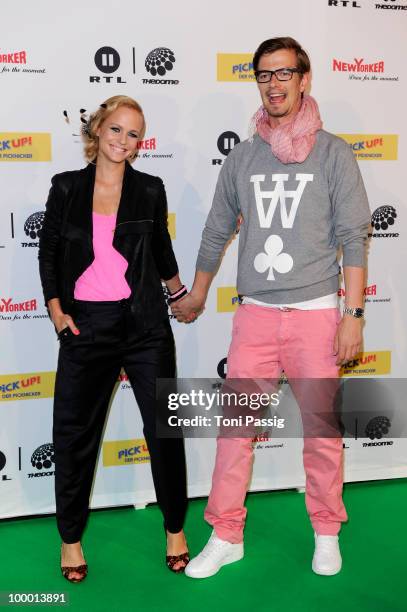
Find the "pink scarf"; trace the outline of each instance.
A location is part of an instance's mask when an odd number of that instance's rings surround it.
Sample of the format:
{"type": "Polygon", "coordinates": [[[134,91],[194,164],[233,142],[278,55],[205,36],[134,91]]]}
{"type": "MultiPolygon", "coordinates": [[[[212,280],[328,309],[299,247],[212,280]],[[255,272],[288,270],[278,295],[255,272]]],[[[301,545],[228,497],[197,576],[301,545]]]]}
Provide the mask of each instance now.
{"type": "Polygon", "coordinates": [[[253,117],[251,123],[251,137],[257,132],[262,139],[271,145],[272,152],[283,164],[294,163],[302,163],[309,155],[315,143],[316,137],[316,133],[322,126],[317,102],[310,95],[304,95],[302,103],[299,111],[291,122],[271,128],[268,118],[268,114],[264,107],[260,107],[253,117]]]}

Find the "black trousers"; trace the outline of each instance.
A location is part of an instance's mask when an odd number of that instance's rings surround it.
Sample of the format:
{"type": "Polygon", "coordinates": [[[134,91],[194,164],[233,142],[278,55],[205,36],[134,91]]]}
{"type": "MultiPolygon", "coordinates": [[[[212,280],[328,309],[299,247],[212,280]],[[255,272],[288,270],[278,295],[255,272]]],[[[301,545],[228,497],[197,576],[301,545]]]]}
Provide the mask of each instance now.
{"type": "Polygon", "coordinates": [[[67,543],[73,543],[80,540],[85,527],[89,511],[89,499],[101,437],[112,392],[122,367],[127,373],[140,409],[144,427],[144,434],[150,455],[153,479],[158,503],[163,514],[165,528],[174,533],[182,530],[187,506],[185,456],[183,439],[156,438],[156,412],[155,383],[157,377],[171,378],[175,376],[175,357],[174,340],[168,319],[147,332],[139,332],[126,300],[118,302],[92,302],[76,301],[73,318],[80,331],[78,337],[72,334],[62,335],[57,368],[54,405],[53,438],[55,453],[55,483],[57,524],[62,540],[67,543]]]}

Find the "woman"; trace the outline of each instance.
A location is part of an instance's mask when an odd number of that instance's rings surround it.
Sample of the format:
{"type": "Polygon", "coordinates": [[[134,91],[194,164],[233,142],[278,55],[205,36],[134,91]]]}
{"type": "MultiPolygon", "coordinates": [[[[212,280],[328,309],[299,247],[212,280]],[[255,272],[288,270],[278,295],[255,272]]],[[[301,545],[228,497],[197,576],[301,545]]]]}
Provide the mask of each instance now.
{"type": "Polygon", "coordinates": [[[82,534],[87,520],[89,498],[100,441],[110,397],[122,366],[126,370],[141,412],[158,503],[163,514],[167,538],[167,566],[175,572],[183,571],[189,560],[183,527],[187,503],[184,445],[182,439],[160,439],[155,436],[155,381],[157,377],[171,378],[175,376],[174,343],[161,284],[163,278],[174,301],[185,296],[186,290],[181,283],[167,227],[165,190],[161,179],[134,170],[129,163],[136,157],[139,143],[145,131],[143,111],[136,101],[126,96],[114,96],[105,101],[90,118],[84,133],[87,167],[78,171],[64,172],[53,177],[39,248],[40,274],[46,303],[60,341],[55,390],[53,434],[56,461],[55,476],[57,525],[62,539],[61,565],[63,574],[70,582],[79,582],[87,576],[87,568],[81,546],[82,534]]]}

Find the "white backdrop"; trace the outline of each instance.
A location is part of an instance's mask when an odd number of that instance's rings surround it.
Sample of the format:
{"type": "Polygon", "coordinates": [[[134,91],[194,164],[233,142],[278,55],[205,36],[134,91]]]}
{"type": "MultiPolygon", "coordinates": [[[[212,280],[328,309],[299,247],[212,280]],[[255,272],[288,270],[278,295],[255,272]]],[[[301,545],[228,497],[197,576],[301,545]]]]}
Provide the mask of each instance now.
{"type": "MultiPolygon", "coordinates": [[[[358,156],[374,219],[382,224],[371,239],[367,288],[365,354],[344,375],[368,377],[378,376],[396,408],[403,408],[403,395],[394,391],[394,379],[406,377],[406,277],[403,264],[406,260],[406,206],[402,170],[406,163],[407,124],[399,119],[404,116],[407,90],[405,79],[407,0],[365,0],[332,2],[328,0],[257,1],[256,6],[230,0],[219,3],[155,2],[142,5],[126,0],[75,5],[42,0],[3,7],[0,58],[0,80],[3,94],[0,115],[0,171],[2,200],[0,210],[0,338],[0,517],[54,512],[52,447],[43,446],[51,443],[52,393],[58,345],[43,304],[38,272],[38,235],[43,210],[53,173],[84,166],[79,136],[80,110],[92,111],[106,98],[119,92],[137,98],[147,117],[147,134],[136,168],[162,177],[166,186],[175,249],[184,282],[191,285],[202,228],[209,209],[221,163],[233,143],[246,138],[249,119],[260,103],[248,61],[261,40],[288,34],[299,40],[310,54],[313,70],[311,93],[318,101],[325,129],[345,136],[358,156]],[[168,48],[169,64],[163,77],[148,73],[144,62],[151,52],[160,47],[168,48]]],[[[145,503],[155,499],[138,409],[124,374],[114,397],[104,437],[92,499],[92,507],[145,503]]],[[[210,292],[205,313],[195,325],[183,326],[174,321],[179,376],[216,378],[230,343],[238,239],[233,240],[210,292]]],[[[380,441],[367,439],[363,430],[357,439],[346,439],[346,481],[407,476],[407,442],[394,436],[395,427],[380,441]]],[[[258,441],[251,490],[304,486],[300,440],[270,440],[258,441]]],[[[214,457],[214,440],[187,440],[189,495],[195,496],[208,494],[214,457]]],[[[386,415],[387,406],[379,402],[371,409],[378,415],[386,415]]]]}

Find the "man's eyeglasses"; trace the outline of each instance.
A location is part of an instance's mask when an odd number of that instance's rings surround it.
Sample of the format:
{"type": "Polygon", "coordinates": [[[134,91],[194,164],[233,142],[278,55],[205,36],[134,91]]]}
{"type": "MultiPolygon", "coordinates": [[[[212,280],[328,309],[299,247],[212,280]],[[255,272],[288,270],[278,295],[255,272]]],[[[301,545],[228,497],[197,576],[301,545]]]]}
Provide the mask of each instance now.
{"type": "Polygon", "coordinates": [[[294,73],[302,73],[298,68],[283,68],[274,71],[266,70],[255,70],[255,76],[257,83],[265,83],[270,82],[274,74],[276,76],[277,80],[282,81],[286,81],[291,80],[294,73]]]}

